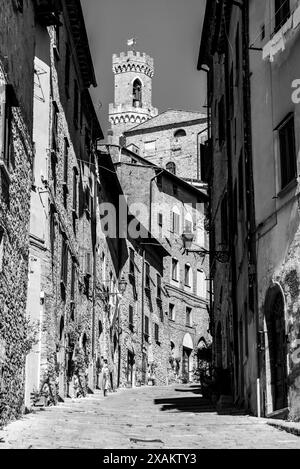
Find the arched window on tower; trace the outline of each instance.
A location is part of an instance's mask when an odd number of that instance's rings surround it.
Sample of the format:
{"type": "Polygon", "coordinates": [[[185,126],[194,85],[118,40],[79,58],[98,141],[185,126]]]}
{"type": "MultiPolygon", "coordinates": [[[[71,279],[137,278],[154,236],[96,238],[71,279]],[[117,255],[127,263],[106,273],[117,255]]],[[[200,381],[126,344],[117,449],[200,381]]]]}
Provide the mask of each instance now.
{"type": "Polygon", "coordinates": [[[166,169],[166,170],[175,175],[176,175],[176,166],[174,162],[169,162],[168,164],[167,162],[166,169]]]}
{"type": "Polygon", "coordinates": [[[142,84],[139,79],[136,79],[133,84],[133,107],[142,107],[142,84]]]}
{"type": "Polygon", "coordinates": [[[177,130],[174,134],[174,138],[179,139],[177,138],[185,137],[186,135],[186,131],[184,129],[181,129],[177,130]]]}

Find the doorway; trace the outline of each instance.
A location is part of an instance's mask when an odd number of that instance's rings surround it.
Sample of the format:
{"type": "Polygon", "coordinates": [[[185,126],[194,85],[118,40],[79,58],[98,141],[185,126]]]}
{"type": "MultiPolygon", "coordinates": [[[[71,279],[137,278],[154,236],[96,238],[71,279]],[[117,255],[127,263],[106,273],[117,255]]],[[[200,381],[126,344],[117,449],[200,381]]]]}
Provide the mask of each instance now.
{"type": "Polygon", "coordinates": [[[182,373],[184,381],[189,382],[190,380],[190,371],[191,373],[190,364],[191,350],[185,347],[183,347],[183,356],[182,369],[182,373]]]}
{"type": "Polygon", "coordinates": [[[266,363],[269,373],[268,381],[271,388],[272,408],[273,412],[279,410],[286,408],[288,405],[287,378],[287,341],[284,302],[284,298],[279,286],[274,286],[269,294],[269,299],[266,310],[267,343],[266,352],[266,363]]]}

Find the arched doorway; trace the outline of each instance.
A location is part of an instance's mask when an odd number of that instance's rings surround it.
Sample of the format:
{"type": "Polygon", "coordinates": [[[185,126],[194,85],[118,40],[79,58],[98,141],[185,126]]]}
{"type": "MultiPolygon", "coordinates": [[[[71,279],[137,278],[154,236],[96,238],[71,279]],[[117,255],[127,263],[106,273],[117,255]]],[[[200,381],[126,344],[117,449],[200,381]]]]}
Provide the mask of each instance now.
{"type": "Polygon", "coordinates": [[[268,393],[272,400],[272,411],[283,409],[288,406],[287,385],[287,347],[284,296],[278,284],[269,289],[266,299],[265,310],[266,338],[265,357],[267,384],[270,388],[268,393]]]}
{"type": "Polygon", "coordinates": [[[193,341],[191,335],[188,333],[186,333],[183,340],[183,349],[182,370],[182,374],[183,378],[186,382],[190,382],[192,380],[193,362],[193,358],[192,354],[193,350],[193,341]]]}

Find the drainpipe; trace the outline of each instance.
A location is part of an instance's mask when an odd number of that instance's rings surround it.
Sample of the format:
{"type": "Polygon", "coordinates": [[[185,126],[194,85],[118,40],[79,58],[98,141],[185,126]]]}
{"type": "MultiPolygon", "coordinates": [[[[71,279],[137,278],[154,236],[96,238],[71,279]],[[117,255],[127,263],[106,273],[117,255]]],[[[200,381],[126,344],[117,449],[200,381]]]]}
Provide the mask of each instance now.
{"type": "Polygon", "coordinates": [[[149,206],[150,204],[149,211],[149,232],[151,235],[152,227],[152,210],[153,192],[153,183],[160,175],[164,173],[164,170],[161,170],[161,172],[154,176],[150,181],[150,197],[149,206]]]}

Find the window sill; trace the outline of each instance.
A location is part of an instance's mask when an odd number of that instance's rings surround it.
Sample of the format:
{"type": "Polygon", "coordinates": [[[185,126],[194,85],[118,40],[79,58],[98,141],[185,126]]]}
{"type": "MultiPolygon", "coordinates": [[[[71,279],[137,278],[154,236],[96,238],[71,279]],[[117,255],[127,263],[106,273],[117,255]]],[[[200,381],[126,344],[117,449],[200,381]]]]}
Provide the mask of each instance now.
{"type": "Polygon", "coordinates": [[[296,188],[298,183],[297,178],[296,178],[291,181],[283,188],[281,190],[278,194],[278,197],[281,198],[282,198],[291,191],[296,188]]]}

